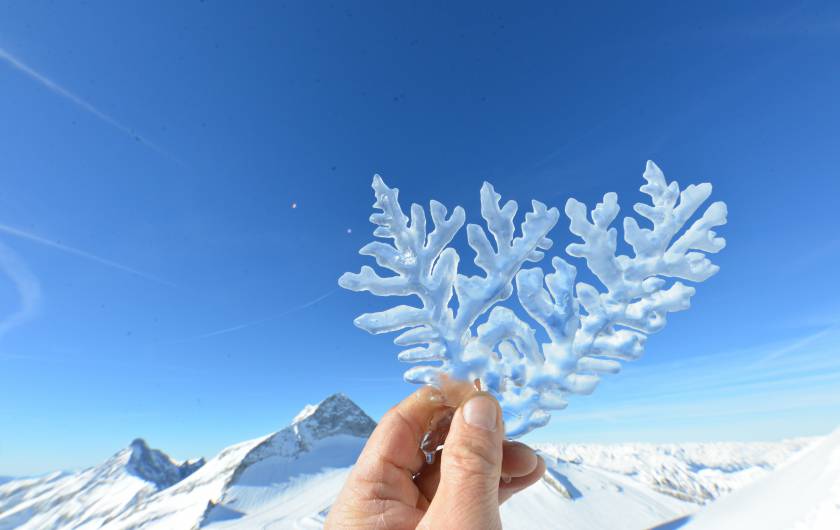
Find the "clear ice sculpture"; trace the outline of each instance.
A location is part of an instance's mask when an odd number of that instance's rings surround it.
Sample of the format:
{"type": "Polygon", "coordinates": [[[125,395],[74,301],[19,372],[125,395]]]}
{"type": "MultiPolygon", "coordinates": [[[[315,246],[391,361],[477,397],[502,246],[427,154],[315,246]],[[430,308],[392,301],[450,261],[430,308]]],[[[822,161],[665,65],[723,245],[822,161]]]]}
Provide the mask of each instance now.
{"type": "Polygon", "coordinates": [[[443,375],[459,380],[477,381],[501,403],[508,437],[516,438],[549,422],[551,410],[565,409],[567,394],[591,394],[602,375],[620,371],[619,360],[634,360],[641,356],[648,335],[664,328],[668,313],[687,309],[695,289],[671,278],[702,282],[720,270],[705,255],[723,250],[726,241],[711,229],[726,223],[727,208],[724,202],[715,202],[677,238],[680,231],[712,193],[712,184],[690,185],[681,192],[677,181],[668,183],[657,165],[648,160],[640,190],[651,198],[651,204],[637,203],[633,209],[653,225],[643,229],[633,217],[623,218],[624,240],[632,247],[634,256],[617,255],[617,229],[609,227],[619,213],[616,193],[607,193],[587,217],[587,206],[571,197],[564,206],[570,231],[583,241],[566,246],[566,254],[582,259],[606,290],[575,280],[576,268],[557,255],[550,261],[554,270],[547,275],[539,266],[523,268],[526,263],[539,263],[553,243],[547,236],[559,219],[559,211],[534,200],[516,238],[514,219],[519,205],[511,199],[500,207],[501,196],[486,181],[481,188],[481,214],[496,243],[492,245],[485,230],[477,224],[467,224],[468,242],[484,275],[469,276],[458,274],[459,254],[448,246],[465,221],[465,210],[457,205],[447,219],[447,208],[433,199],[428,206],[435,229],[428,231],[426,214],[420,205],[412,204],[408,218],[398,203],[398,188],[389,188],[377,174],[372,180],[378,212],[369,217],[376,226],[373,235],[393,242],[373,241],[359,250],[360,254],[373,257],[379,266],[396,274],[381,277],[369,265],[340,277],[339,286],[354,291],[368,291],[377,296],[417,296],[421,306],[400,305],[381,312],[363,314],[353,321],[357,327],[374,334],[406,330],[393,341],[406,348],[397,357],[404,362],[423,363],[407,370],[403,378],[411,383],[439,385],[443,375]],[[544,329],[548,342],[539,343],[534,327],[502,304],[512,297],[515,282],[520,309],[544,329]]]}

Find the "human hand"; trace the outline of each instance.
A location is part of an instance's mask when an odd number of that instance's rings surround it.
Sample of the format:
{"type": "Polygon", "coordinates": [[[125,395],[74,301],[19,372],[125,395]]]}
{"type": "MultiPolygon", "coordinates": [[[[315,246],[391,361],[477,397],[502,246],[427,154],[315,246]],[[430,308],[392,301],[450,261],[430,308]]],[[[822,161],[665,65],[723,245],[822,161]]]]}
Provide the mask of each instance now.
{"type": "Polygon", "coordinates": [[[446,401],[460,404],[454,414],[443,449],[433,464],[427,464],[419,446],[432,418],[441,408],[443,397],[440,391],[430,387],[424,387],[405,399],[386,414],[370,437],[328,516],[325,527],[329,530],[371,528],[382,530],[396,530],[420,528],[436,529],[485,530],[501,529],[499,505],[516,493],[536,482],[545,472],[545,462],[523,443],[504,441],[504,428],[498,403],[494,398],[463,383],[446,387],[446,401]]]}

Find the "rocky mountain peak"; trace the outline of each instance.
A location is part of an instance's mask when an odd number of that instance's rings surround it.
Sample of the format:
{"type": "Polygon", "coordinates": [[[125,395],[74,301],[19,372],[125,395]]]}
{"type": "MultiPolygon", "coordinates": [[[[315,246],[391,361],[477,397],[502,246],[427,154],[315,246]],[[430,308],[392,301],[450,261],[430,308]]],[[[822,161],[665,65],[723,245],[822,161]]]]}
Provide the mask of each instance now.
{"type": "Polygon", "coordinates": [[[295,417],[290,425],[268,437],[248,453],[233,478],[255,463],[272,457],[295,458],[308,451],[321,440],[340,435],[351,436],[357,438],[366,438],[375,430],[376,424],[363,410],[344,394],[339,393],[331,395],[316,405],[307,405],[295,417]]]}
{"type": "Polygon", "coordinates": [[[150,448],[144,439],[138,438],[131,442],[129,448],[130,452],[126,467],[127,472],[154,484],[160,489],[168,487],[180,481],[201,467],[205,462],[203,458],[196,461],[189,461],[179,464],[175,462],[167,455],[159,450],[150,448]]]}
{"type": "Polygon", "coordinates": [[[359,437],[368,437],[376,427],[376,423],[357,405],[348,397],[340,392],[328,397],[316,405],[307,405],[295,418],[292,425],[302,437],[311,440],[316,440],[340,434],[344,434],[359,437]]]}

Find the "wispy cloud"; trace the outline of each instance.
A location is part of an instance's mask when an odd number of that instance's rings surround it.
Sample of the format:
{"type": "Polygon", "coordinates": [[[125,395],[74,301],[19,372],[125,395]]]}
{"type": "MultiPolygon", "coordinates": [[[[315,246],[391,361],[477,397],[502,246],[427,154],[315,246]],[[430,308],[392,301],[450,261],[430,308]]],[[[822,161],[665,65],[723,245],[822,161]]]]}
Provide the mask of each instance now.
{"type": "Polygon", "coordinates": [[[0,268],[14,284],[20,298],[19,308],[13,313],[0,321],[0,337],[4,336],[9,330],[30,320],[37,314],[40,305],[41,295],[40,284],[38,280],[16,253],[4,244],[0,243],[0,268]]]}
{"type": "Polygon", "coordinates": [[[778,348],[768,354],[757,362],[754,366],[772,361],[780,357],[799,351],[824,337],[835,334],[838,327],[837,323],[822,330],[802,338],[784,347],[778,348]]]}
{"type": "Polygon", "coordinates": [[[4,49],[0,47],[0,58],[17,70],[39,83],[54,93],[68,100],[77,106],[98,118],[102,121],[138,142],[160,154],[177,162],[181,162],[159,146],[138,134],[134,129],[125,125],[75,94],[34,69],[4,49]]]}
{"type": "Polygon", "coordinates": [[[708,419],[795,411],[808,411],[818,407],[840,407],[840,359],[836,354],[840,334],[832,327],[785,342],[697,357],[684,361],[641,367],[628,366],[624,378],[606,379],[595,398],[574,401],[570,409],[562,413],[562,423],[590,424],[600,422],[639,422],[650,426],[649,417],[660,421],[684,421],[688,419],[708,419]]]}
{"type": "Polygon", "coordinates": [[[68,246],[21,229],[0,223],[0,232],[41,244],[97,263],[102,265],[138,276],[151,281],[165,285],[174,287],[174,284],[156,276],[122,264],[96,255],[80,249],[68,246]]]}
{"type": "Polygon", "coordinates": [[[295,306],[283,311],[263,318],[219,329],[190,337],[164,342],[167,344],[177,344],[199,340],[235,332],[268,322],[308,308],[320,302],[335,293],[336,288],[328,292],[302,304],[295,306]]]}

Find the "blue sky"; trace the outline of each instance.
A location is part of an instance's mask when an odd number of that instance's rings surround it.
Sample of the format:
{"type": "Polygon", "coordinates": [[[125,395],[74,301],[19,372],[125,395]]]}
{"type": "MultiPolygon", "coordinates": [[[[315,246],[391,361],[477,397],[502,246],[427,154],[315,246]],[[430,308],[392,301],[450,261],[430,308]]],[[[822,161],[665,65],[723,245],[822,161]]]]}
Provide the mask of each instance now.
{"type": "MultiPolygon", "coordinates": [[[[0,5],[0,266],[0,316],[0,476],[93,465],[139,436],[179,458],[213,454],[223,446],[279,429],[304,405],[343,390],[376,418],[410,390],[390,338],[369,336],[351,324],[360,312],[387,307],[388,301],[337,289],[337,277],[367,262],[355,252],[370,239],[371,175],[379,172],[408,202],[461,204],[476,221],[480,184],[488,179],[504,197],[561,206],[570,195],[591,205],[606,191],[617,191],[625,212],[638,199],[644,160],[652,159],[681,184],[710,180],[730,211],[720,273],[698,288],[691,311],[673,315],[664,331],[650,339],[645,357],[571,405],[528,439],[591,441],[765,439],[825,433],[840,424],[840,285],[838,281],[840,185],[840,8],[832,2],[671,4],[643,2],[598,5],[369,2],[5,2],[0,5]]],[[[552,235],[557,253],[572,240],[562,221],[552,235]]],[[[462,263],[471,261],[461,236],[462,263]]]]}

